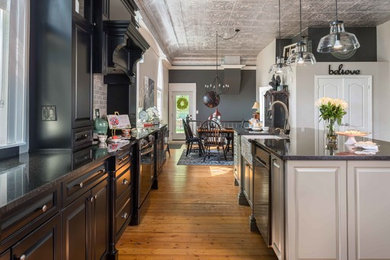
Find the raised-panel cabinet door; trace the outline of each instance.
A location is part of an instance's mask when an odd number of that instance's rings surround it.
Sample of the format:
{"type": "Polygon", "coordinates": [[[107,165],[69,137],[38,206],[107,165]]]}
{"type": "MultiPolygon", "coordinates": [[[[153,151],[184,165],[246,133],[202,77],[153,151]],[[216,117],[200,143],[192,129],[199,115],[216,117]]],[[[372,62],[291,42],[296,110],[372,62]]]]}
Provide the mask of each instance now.
{"type": "Polygon", "coordinates": [[[108,191],[108,182],[109,181],[105,180],[92,190],[92,195],[94,200],[94,204],[91,216],[92,216],[93,227],[92,228],[92,243],[93,259],[99,260],[104,258],[107,252],[108,242],[108,236],[109,226],[108,228],[109,219],[108,191]]]}
{"type": "Polygon", "coordinates": [[[287,252],[286,259],[292,260],[301,259],[308,259],[347,260],[347,236],[346,171],[346,161],[288,161],[286,174],[287,182],[286,186],[287,192],[287,201],[286,205],[287,209],[287,252]]]}
{"type": "Polygon", "coordinates": [[[10,250],[7,250],[7,251],[1,254],[0,256],[0,260],[10,260],[12,259],[11,256],[10,250]]]}
{"type": "Polygon", "coordinates": [[[63,241],[62,239],[63,247],[63,259],[65,260],[84,259],[88,260],[88,248],[90,244],[87,238],[89,230],[87,221],[88,213],[87,215],[90,192],[88,192],[84,195],[83,195],[63,210],[62,218],[63,236],[63,241]]]}
{"type": "Polygon", "coordinates": [[[390,259],[390,191],[389,187],[390,179],[390,162],[379,161],[361,161],[357,162],[349,161],[348,164],[348,241],[349,259],[353,260],[374,259],[390,259]]]}
{"type": "Polygon", "coordinates": [[[93,83],[92,76],[92,34],[87,25],[82,25],[74,22],[73,27],[73,78],[73,128],[91,125],[92,121],[92,89],[93,83]]]}
{"type": "Polygon", "coordinates": [[[284,178],[283,161],[275,157],[272,157],[271,164],[271,188],[272,210],[272,237],[272,247],[275,253],[279,260],[283,260],[285,252],[284,251],[284,188],[284,178]]]}
{"type": "Polygon", "coordinates": [[[61,255],[60,235],[61,233],[60,217],[57,215],[39,228],[31,233],[16,244],[12,249],[13,259],[28,260],[55,260],[60,259],[61,255]]]}

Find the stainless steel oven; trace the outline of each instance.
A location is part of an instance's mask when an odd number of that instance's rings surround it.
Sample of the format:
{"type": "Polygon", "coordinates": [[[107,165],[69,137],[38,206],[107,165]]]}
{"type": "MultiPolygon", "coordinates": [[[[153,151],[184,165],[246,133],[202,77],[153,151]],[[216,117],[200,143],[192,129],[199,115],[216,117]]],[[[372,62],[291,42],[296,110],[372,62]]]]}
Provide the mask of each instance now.
{"type": "Polygon", "coordinates": [[[271,188],[270,165],[270,154],[264,150],[256,146],[253,162],[254,172],[253,181],[254,185],[253,190],[253,214],[255,218],[257,227],[264,240],[268,246],[271,246],[272,241],[271,234],[271,213],[272,215],[271,206],[271,188]]]}

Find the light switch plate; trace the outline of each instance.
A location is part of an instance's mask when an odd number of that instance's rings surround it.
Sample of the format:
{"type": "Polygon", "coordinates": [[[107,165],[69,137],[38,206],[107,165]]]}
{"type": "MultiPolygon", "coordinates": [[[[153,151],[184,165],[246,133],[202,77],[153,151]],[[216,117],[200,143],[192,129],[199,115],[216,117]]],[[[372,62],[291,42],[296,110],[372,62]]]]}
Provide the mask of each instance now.
{"type": "Polygon", "coordinates": [[[54,105],[43,105],[41,108],[42,117],[42,121],[57,121],[56,106],[54,105]]]}

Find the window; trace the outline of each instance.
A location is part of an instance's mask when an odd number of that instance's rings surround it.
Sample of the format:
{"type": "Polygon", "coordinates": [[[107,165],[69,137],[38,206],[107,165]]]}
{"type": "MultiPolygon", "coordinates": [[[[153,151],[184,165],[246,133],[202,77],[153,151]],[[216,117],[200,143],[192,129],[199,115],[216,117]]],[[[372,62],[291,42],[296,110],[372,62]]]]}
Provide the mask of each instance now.
{"type": "Polygon", "coordinates": [[[26,96],[28,73],[28,16],[29,12],[28,7],[28,0],[0,0],[0,148],[15,146],[20,146],[26,143],[26,117],[27,111],[26,104],[27,94],[26,96]]]}

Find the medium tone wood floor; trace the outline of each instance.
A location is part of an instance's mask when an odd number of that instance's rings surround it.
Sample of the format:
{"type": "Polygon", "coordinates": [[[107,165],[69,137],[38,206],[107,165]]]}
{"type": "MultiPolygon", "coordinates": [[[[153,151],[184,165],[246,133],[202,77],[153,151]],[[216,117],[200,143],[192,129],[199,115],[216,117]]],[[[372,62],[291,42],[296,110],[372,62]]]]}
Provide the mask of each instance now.
{"type": "Polygon", "coordinates": [[[151,191],[150,198],[150,204],[141,224],[137,226],[129,226],[118,243],[119,260],[138,259],[222,259],[259,259],[263,260],[276,259],[271,249],[266,247],[259,234],[249,232],[248,218],[250,213],[249,207],[237,205],[237,199],[238,188],[233,185],[234,180],[232,167],[222,166],[180,166],[176,164],[183,150],[171,150],[171,155],[164,167],[164,171],[159,177],[159,189],[151,191]]]}

